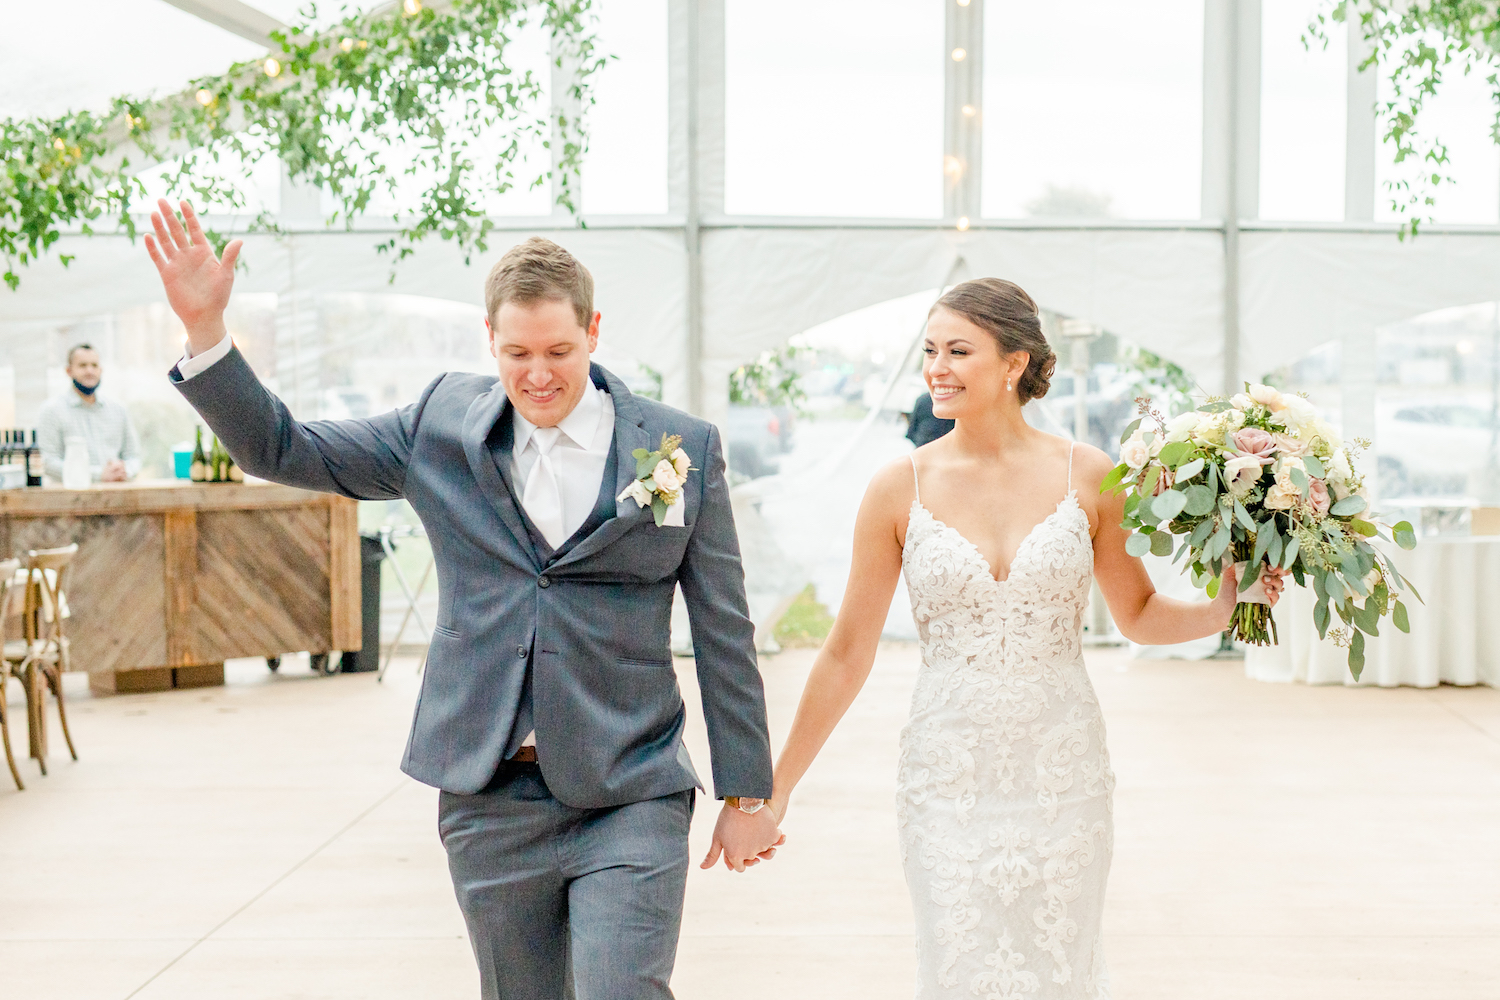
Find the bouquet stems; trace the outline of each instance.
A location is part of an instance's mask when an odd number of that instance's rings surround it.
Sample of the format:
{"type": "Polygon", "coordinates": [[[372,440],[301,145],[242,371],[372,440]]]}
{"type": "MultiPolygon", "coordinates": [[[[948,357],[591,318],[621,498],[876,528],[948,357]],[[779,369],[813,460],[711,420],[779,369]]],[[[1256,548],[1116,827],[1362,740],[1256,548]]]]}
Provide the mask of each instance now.
{"type": "Polygon", "coordinates": [[[1279,641],[1271,607],[1265,604],[1251,603],[1238,603],[1233,612],[1230,628],[1232,638],[1248,644],[1260,646],[1276,645],[1279,641]]]}

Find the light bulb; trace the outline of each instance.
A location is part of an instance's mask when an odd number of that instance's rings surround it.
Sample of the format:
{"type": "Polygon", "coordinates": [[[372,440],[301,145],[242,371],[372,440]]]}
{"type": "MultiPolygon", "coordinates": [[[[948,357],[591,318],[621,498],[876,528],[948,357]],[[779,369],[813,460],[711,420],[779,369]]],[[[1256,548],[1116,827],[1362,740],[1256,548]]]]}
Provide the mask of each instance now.
{"type": "Polygon", "coordinates": [[[267,58],[263,65],[266,76],[273,77],[278,76],[282,68],[280,62],[274,58],[267,58]]]}
{"type": "Polygon", "coordinates": [[[951,56],[952,60],[956,62],[961,62],[965,59],[967,54],[965,49],[961,48],[956,48],[952,51],[951,56]]]}
{"type": "Polygon", "coordinates": [[[65,141],[60,137],[54,139],[52,144],[54,148],[60,151],[64,150],[66,147],[65,141]]]}
{"type": "Polygon", "coordinates": [[[954,156],[948,156],[944,158],[944,172],[951,176],[957,176],[962,174],[964,168],[962,160],[954,156]]]}
{"type": "Polygon", "coordinates": [[[966,231],[970,228],[970,219],[966,216],[962,216],[958,218],[956,225],[956,229],[961,232],[966,231]]]}
{"type": "Polygon", "coordinates": [[[421,0],[404,0],[403,5],[404,12],[409,16],[413,16],[420,12],[422,8],[421,0]]]}
{"type": "Polygon", "coordinates": [[[977,109],[974,105],[968,104],[964,104],[961,109],[962,114],[966,117],[974,117],[977,113],[977,109]]]}
{"type": "Polygon", "coordinates": [[[970,0],[957,0],[958,6],[962,7],[966,7],[970,5],[970,0]]]}
{"type": "Polygon", "coordinates": [[[346,37],[340,41],[339,46],[342,52],[347,53],[353,49],[354,45],[354,41],[351,39],[346,37]]]}
{"type": "Polygon", "coordinates": [[[196,94],[196,98],[199,104],[206,107],[210,105],[213,101],[213,95],[208,89],[199,89],[196,94]]]}

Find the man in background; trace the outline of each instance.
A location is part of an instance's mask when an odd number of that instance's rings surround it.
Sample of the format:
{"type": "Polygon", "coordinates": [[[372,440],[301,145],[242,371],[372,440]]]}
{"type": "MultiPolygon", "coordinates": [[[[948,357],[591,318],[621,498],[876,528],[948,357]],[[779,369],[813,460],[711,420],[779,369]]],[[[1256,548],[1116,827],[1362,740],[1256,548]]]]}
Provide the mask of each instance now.
{"type": "Polygon", "coordinates": [[[38,440],[43,452],[46,476],[61,482],[66,438],[81,437],[88,448],[92,481],[98,482],[122,482],[133,478],[140,472],[139,441],[123,403],[100,397],[97,391],[101,381],[102,371],[98,352],[89,343],[75,345],[68,353],[66,370],[72,385],[63,398],[47,401],[39,417],[38,440]]]}
{"type": "Polygon", "coordinates": [[[909,419],[908,431],[905,436],[913,442],[914,447],[920,447],[943,436],[954,428],[955,421],[934,417],[931,394],[924,392],[914,402],[909,419]]]}

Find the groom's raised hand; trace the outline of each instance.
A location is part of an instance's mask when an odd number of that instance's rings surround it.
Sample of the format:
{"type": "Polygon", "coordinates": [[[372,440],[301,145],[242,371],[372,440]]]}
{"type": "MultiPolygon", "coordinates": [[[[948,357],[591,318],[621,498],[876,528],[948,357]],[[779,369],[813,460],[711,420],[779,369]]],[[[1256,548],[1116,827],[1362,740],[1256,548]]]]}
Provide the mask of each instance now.
{"type": "Polygon", "coordinates": [[[233,285],[235,263],[243,243],[238,239],[226,245],[222,260],[216,257],[190,204],[185,201],[180,202],[183,222],[179,221],[168,202],[160,198],[157,212],[152,213],[153,233],[145,236],[147,250],[160,275],[170,306],[186,327],[193,355],[197,355],[217,345],[226,334],[223,317],[233,285]]]}
{"type": "Polygon", "coordinates": [[[725,867],[741,872],[763,860],[770,860],[776,854],[776,848],[785,842],[785,836],[781,834],[775,814],[771,808],[763,808],[750,815],[725,802],[717,821],[711,847],[700,867],[704,869],[711,868],[722,854],[725,867]]]}

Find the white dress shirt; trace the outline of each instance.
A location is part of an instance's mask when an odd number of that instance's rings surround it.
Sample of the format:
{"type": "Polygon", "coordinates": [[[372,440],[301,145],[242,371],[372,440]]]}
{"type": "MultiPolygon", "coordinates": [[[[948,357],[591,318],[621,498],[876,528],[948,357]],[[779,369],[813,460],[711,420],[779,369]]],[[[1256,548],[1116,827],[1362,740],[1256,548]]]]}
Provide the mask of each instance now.
{"type": "MultiPolygon", "coordinates": [[[[608,393],[600,390],[591,381],[586,381],[584,392],[574,409],[556,425],[561,434],[549,454],[562,503],[563,539],[571,537],[588,518],[596,505],[614,436],[614,404],[608,393]]],[[[512,481],[516,495],[525,508],[525,484],[541,454],[533,434],[538,428],[512,407],[514,437],[511,460],[512,481]]],[[[528,508],[527,513],[535,523],[541,523],[542,517],[528,508]]]]}

